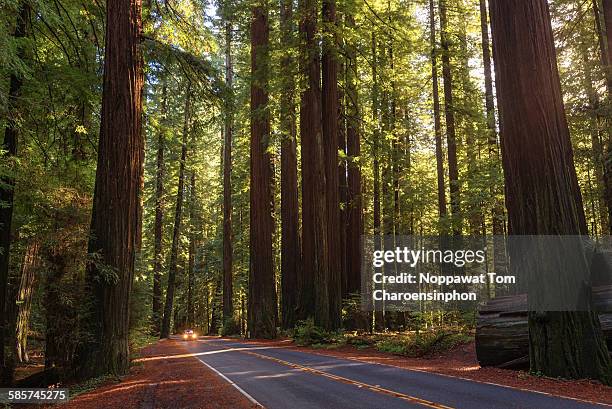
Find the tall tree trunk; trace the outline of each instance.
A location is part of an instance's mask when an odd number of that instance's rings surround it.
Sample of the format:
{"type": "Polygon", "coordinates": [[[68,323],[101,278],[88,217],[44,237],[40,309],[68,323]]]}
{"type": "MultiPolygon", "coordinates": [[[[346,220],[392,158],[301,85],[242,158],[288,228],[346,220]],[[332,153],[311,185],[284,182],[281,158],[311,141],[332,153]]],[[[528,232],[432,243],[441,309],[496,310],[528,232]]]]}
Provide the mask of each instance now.
{"type": "Polygon", "coordinates": [[[26,250],[21,268],[20,279],[17,301],[17,311],[15,331],[16,335],[15,350],[15,355],[18,362],[28,362],[29,358],[27,352],[27,341],[29,322],[35,278],[39,264],[40,241],[34,240],[28,244],[26,250]]]}
{"type": "Polygon", "coordinates": [[[400,145],[396,127],[397,117],[397,87],[395,77],[395,66],[393,48],[393,41],[390,39],[389,50],[389,56],[391,75],[392,77],[391,82],[390,105],[390,127],[393,137],[391,146],[392,148],[391,157],[393,200],[393,232],[396,236],[402,234],[401,230],[400,199],[400,187],[399,180],[401,172],[400,155],[400,145]]]}
{"type": "MultiPolygon", "coordinates": [[[[584,85],[589,103],[588,111],[591,140],[591,147],[594,173],[596,186],[595,187],[598,206],[600,223],[602,227],[603,231],[607,231],[607,206],[605,198],[605,194],[603,150],[600,138],[599,121],[600,119],[598,113],[600,106],[600,100],[593,83],[593,78],[586,44],[581,44],[581,51],[583,63],[584,79],[584,85]]],[[[595,212],[593,215],[594,221],[599,216],[595,212]]]]}
{"type": "MultiPolygon", "coordinates": [[[[196,245],[197,237],[196,232],[199,227],[196,205],[196,174],[195,165],[192,157],[190,184],[190,194],[189,205],[190,213],[189,218],[190,222],[189,235],[188,264],[187,311],[187,325],[192,328],[195,324],[194,319],[195,310],[194,305],[195,277],[195,269],[196,245]]],[[[194,133],[192,133],[191,148],[193,154],[196,150],[194,133]]]]}
{"type": "MultiPolygon", "coordinates": [[[[348,209],[348,189],[347,166],[346,154],[347,150],[346,125],[346,115],[345,88],[339,88],[338,91],[339,96],[338,113],[339,132],[338,133],[338,152],[342,152],[344,157],[340,159],[338,170],[339,188],[339,225],[340,231],[339,236],[339,260],[340,270],[339,274],[341,286],[341,296],[342,300],[346,299],[348,294],[347,289],[348,284],[347,269],[347,239],[348,209]]],[[[339,76],[345,76],[345,60],[339,66],[339,76]]]]}
{"type": "MultiPolygon", "coordinates": [[[[467,171],[465,172],[466,192],[475,192],[479,190],[478,159],[480,148],[476,118],[481,99],[480,94],[470,75],[470,53],[468,41],[468,23],[464,19],[459,25],[458,31],[459,53],[458,75],[461,88],[461,97],[457,116],[460,130],[464,137],[466,165],[467,171]]],[[[476,201],[468,199],[464,211],[468,224],[468,233],[472,236],[483,236],[487,233],[482,228],[485,222],[483,210],[484,200],[476,201]]],[[[462,0],[459,10],[460,16],[468,15],[467,6],[462,0]]]]}
{"type": "Polygon", "coordinates": [[[300,69],[306,81],[306,86],[301,95],[300,112],[300,126],[302,165],[302,196],[303,268],[300,283],[300,319],[314,317],[315,322],[322,327],[329,327],[328,285],[329,269],[327,236],[326,183],[321,117],[320,63],[317,28],[317,2],[313,0],[299,0],[300,20],[301,51],[300,69]]]}
{"type": "MultiPolygon", "coordinates": [[[[380,182],[380,162],[379,158],[380,152],[380,130],[379,126],[380,122],[379,109],[380,111],[379,100],[379,88],[377,67],[378,63],[377,50],[377,41],[376,34],[372,32],[371,40],[372,64],[372,117],[374,125],[374,129],[372,147],[374,182],[373,191],[373,224],[375,245],[375,249],[381,249],[381,205],[380,182]]],[[[374,321],[375,329],[380,330],[384,330],[384,316],[382,304],[378,302],[374,316],[374,321]]]]}
{"type": "Polygon", "coordinates": [[[142,110],[141,89],[143,85],[142,55],[140,51],[141,29],[141,0],[108,0],[105,7],[107,16],[101,125],[91,227],[91,236],[88,253],[96,255],[96,260],[88,264],[87,273],[92,292],[92,303],[83,323],[90,333],[90,339],[81,345],[78,361],[81,376],[86,377],[108,373],[123,374],[129,370],[128,336],[129,332],[129,309],[136,251],[140,197],[140,175],[143,160],[142,153],[143,141],[141,129],[142,110]]]}
{"type": "MultiPolygon", "coordinates": [[[[603,28],[602,26],[601,15],[599,7],[599,0],[593,0],[593,6],[601,56],[601,63],[604,69],[608,96],[608,101],[612,101],[612,0],[602,0],[603,10],[603,28]]],[[[606,157],[604,161],[604,196],[607,206],[608,232],[612,235],[612,160],[612,125],[608,118],[606,126],[608,136],[606,142],[606,157]]]]}
{"type": "MultiPolygon", "coordinates": [[[[547,0],[491,0],[491,16],[498,95],[501,117],[502,153],[506,184],[506,201],[511,235],[579,235],[587,232],[583,205],[573,161],[573,151],[564,110],[548,5],[547,0]]],[[[600,379],[610,382],[611,362],[596,313],[588,311],[546,312],[537,311],[529,313],[530,370],[550,376],[569,378],[584,377],[600,379]]],[[[562,254],[550,255],[561,259],[562,254]]]]}
{"type": "Polygon", "coordinates": [[[250,213],[250,250],[248,324],[251,338],[272,338],[276,337],[277,307],[273,261],[273,242],[274,222],[273,218],[274,202],[272,188],[273,180],[272,159],[269,151],[270,137],[270,126],[268,87],[269,30],[268,9],[265,2],[260,1],[252,6],[251,37],[251,148],[250,213]]]}
{"type": "Polygon", "coordinates": [[[165,136],[168,112],[167,105],[167,88],[165,84],[162,87],[161,116],[162,116],[161,127],[158,134],[156,183],[155,204],[154,248],[153,289],[152,311],[153,329],[153,335],[160,335],[163,303],[162,299],[163,295],[162,284],[163,254],[163,222],[165,202],[164,199],[164,188],[165,166],[164,160],[165,142],[165,136]]]}
{"type": "Polygon", "coordinates": [[[326,185],[327,235],[329,269],[328,284],[329,329],[336,329],[340,327],[342,302],[341,291],[341,251],[339,187],[339,164],[338,157],[339,135],[339,120],[338,67],[336,25],[336,0],[322,0],[323,31],[322,62],[322,123],[324,150],[326,185]]]}
{"type": "Polygon", "coordinates": [[[232,158],[233,118],[233,92],[232,88],[233,80],[231,47],[232,35],[232,27],[230,22],[228,21],[225,28],[225,38],[226,42],[225,59],[225,76],[226,86],[225,115],[223,165],[223,323],[228,325],[233,319],[233,281],[232,266],[233,262],[232,229],[232,187],[231,180],[232,158]]]}
{"type": "Polygon", "coordinates": [[[440,21],[441,31],[442,65],[444,84],[445,114],[446,122],[447,144],[447,150],[449,174],[450,197],[452,217],[452,231],[454,235],[460,235],[462,231],[462,223],[460,207],[460,193],[459,178],[457,158],[457,152],[455,118],[455,108],[453,102],[453,81],[451,69],[450,54],[450,43],[448,31],[446,0],[439,0],[440,21]]]}
{"type": "MultiPolygon", "coordinates": [[[[5,355],[5,345],[7,341],[9,323],[8,316],[8,298],[9,263],[15,180],[10,176],[3,176],[0,181],[0,223],[0,383],[4,385],[11,385],[13,378],[14,364],[13,357],[5,355]]],[[[19,101],[23,80],[19,74],[12,73],[10,77],[7,112],[8,112],[1,149],[5,152],[3,160],[10,163],[14,161],[17,155],[17,148],[19,128],[19,101]]],[[[26,37],[30,22],[30,6],[22,0],[13,38],[20,39],[26,37]]],[[[20,47],[17,56],[22,60],[25,55],[25,51],[20,47]]],[[[9,168],[13,167],[9,163],[9,168]]]]}
{"type": "Polygon", "coordinates": [[[439,216],[441,220],[445,218],[447,213],[444,173],[444,157],[442,147],[442,139],[441,120],[439,96],[438,71],[437,64],[437,50],[435,14],[434,0],[429,0],[430,26],[431,61],[432,67],[432,87],[435,141],[436,153],[437,175],[438,209],[439,216]]]}
{"type": "Polygon", "coordinates": [[[292,328],[296,325],[298,298],[298,279],[300,275],[301,263],[301,249],[299,227],[299,209],[297,163],[296,142],[295,82],[295,72],[290,52],[295,44],[295,37],[293,31],[293,6],[291,0],[280,0],[281,33],[286,49],[281,60],[281,66],[285,73],[282,77],[280,124],[283,137],[281,144],[281,248],[282,328],[287,329],[292,328]]]}
{"type": "MultiPolygon", "coordinates": [[[[603,17],[605,29],[605,44],[601,44],[602,46],[601,52],[606,55],[604,61],[606,73],[608,92],[612,95],[612,23],[612,0],[602,0],[603,12],[603,17]]],[[[598,14],[597,0],[594,0],[594,4],[596,12],[596,17],[598,14]]],[[[601,29],[599,34],[603,34],[601,29]]],[[[599,19],[597,23],[599,24],[599,19]]]]}
{"type": "Polygon", "coordinates": [[[505,216],[504,212],[503,195],[503,188],[500,178],[502,174],[500,163],[499,146],[496,126],[495,107],[493,88],[493,77],[491,57],[491,47],[489,34],[488,13],[487,0],[480,0],[480,15],[483,59],[484,65],[485,99],[487,134],[488,158],[490,162],[490,193],[492,200],[492,207],[491,211],[493,242],[493,258],[494,272],[501,275],[505,270],[505,264],[506,256],[505,252],[504,225],[505,216]]]}
{"type": "MultiPolygon", "coordinates": [[[[347,293],[352,294],[360,291],[361,281],[360,273],[361,269],[361,237],[363,233],[362,199],[361,182],[361,170],[358,162],[361,156],[360,135],[360,115],[357,86],[357,55],[355,43],[351,40],[347,45],[346,81],[347,140],[348,172],[348,192],[347,205],[348,209],[347,238],[347,293]]],[[[346,14],[346,26],[352,29],[356,26],[353,14],[346,14]]]]}
{"type": "Polygon", "coordinates": [[[176,277],[178,265],[178,255],[181,230],[183,204],[184,199],[185,166],[187,151],[187,137],[190,131],[189,120],[190,122],[191,100],[191,83],[187,88],[185,96],[184,119],[181,154],[179,168],[178,182],[172,240],[166,297],[160,338],[169,338],[171,330],[171,318],[173,313],[174,301],[174,294],[176,290],[176,277]]]}

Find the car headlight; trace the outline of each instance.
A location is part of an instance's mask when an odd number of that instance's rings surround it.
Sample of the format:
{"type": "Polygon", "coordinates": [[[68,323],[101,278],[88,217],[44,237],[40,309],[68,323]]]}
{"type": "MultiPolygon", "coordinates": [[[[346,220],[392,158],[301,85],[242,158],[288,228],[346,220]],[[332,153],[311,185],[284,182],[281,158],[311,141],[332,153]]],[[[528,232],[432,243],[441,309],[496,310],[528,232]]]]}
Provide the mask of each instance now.
{"type": "Polygon", "coordinates": [[[186,334],[184,334],[183,337],[184,339],[188,339],[188,335],[186,334]]]}
{"type": "Polygon", "coordinates": [[[192,338],[195,339],[197,338],[197,334],[193,333],[195,334],[192,334],[192,338]]]}

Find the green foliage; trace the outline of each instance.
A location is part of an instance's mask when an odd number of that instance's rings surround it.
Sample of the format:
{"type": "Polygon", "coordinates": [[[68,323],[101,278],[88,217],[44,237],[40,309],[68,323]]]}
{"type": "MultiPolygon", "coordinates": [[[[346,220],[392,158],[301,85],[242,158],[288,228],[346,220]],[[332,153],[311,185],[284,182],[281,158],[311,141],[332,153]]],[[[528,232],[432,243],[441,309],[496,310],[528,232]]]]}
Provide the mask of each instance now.
{"type": "Polygon", "coordinates": [[[141,349],[158,341],[158,337],[151,335],[147,328],[139,328],[141,329],[132,330],[130,334],[129,341],[129,345],[131,357],[129,358],[134,359],[140,356],[140,351],[141,349]]]}
{"type": "Polygon", "coordinates": [[[225,319],[219,331],[219,335],[224,336],[233,336],[240,335],[241,330],[239,325],[237,321],[234,319],[225,319]]]}
{"type": "Polygon", "coordinates": [[[344,342],[343,334],[340,332],[333,332],[327,331],[322,328],[315,325],[313,319],[311,318],[297,323],[294,332],[294,341],[299,345],[307,346],[312,345],[333,344],[344,342]]]}
{"type": "Polygon", "coordinates": [[[367,330],[370,325],[371,313],[363,310],[361,307],[361,294],[351,294],[348,298],[344,300],[342,313],[343,325],[346,329],[367,330]]]}
{"type": "Polygon", "coordinates": [[[445,352],[453,349],[460,345],[473,341],[473,337],[469,334],[441,329],[415,333],[400,334],[381,337],[383,338],[375,342],[375,346],[379,351],[412,357],[418,357],[429,356],[445,352]]]}

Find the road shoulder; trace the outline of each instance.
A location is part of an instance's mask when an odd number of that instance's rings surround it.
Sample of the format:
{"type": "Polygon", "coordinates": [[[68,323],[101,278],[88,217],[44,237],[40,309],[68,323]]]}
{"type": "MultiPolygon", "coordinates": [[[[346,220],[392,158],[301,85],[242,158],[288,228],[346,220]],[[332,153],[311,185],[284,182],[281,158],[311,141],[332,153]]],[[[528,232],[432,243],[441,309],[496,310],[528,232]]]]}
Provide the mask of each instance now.
{"type": "Polygon", "coordinates": [[[141,357],[135,361],[130,374],[120,382],[103,386],[92,391],[76,397],[67,404],[60,406],[64,409],[95,409],[118,408],[126,409],[137,408],[141,409],[156,408],[182,408],[186,409],[231,408],[242,409],[258,408],[230,384],[188,352],[181,341],[173,340],[162,340],[141,350],[141,357]]]}

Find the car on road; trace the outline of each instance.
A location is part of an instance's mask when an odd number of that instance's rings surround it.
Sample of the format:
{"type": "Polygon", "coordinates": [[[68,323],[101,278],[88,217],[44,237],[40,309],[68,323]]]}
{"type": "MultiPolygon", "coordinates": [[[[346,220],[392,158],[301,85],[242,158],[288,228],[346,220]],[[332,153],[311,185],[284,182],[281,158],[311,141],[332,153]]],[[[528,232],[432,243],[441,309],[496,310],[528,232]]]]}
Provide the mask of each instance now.
{"type": "Polygon", "coordinates": [[[184,331],[182,336],[183,340],[193,340],[197,339],[197,335],[194,330],[189,329],[184,330],[184,331]]]}

